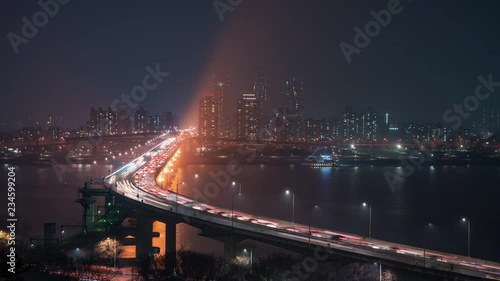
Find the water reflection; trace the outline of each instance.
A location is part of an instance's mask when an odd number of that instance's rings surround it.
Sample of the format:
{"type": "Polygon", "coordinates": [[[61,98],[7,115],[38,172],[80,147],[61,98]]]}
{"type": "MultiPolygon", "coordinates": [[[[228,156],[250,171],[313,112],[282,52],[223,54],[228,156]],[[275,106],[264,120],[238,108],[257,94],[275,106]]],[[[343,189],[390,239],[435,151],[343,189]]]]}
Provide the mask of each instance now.
{"type": "MultiPolygon", "coordinates": [[[[286,187],[293,188],[295,193],[296,222],[308,224],[310,206],[317,204],[320,208],[312,222],[315,225],[363,235],[366,231],[366,219],[360,207],[361,202],[367,201],[373,204],[373,237],[421,246],[422,225],[431,221],[439,223],[441,229],[433,237],[435,249],[463,254],[463,247],[457,242],[464,239],[464,231],[457,231],[457,219],[466,214],[477,219],[474,224],[473,253],[478,257],[500,261],[500,253],[491,247],[500,238],[500,225],[495,214],[500,214],[500,206],[496,202],[499,195],[500,167],[480,166],[431,166],[416,170],[407,178],[402,167],[380,167],[376,166],[331,168],[326,167],[315,169],[305,166],[243,165],[239,174],[229,177],[228,182],[242,183],[243,194],[235,206],[243,211],[291,221],[291,200],[283,195],[286,187]],[[396,190],[391,191],[384,175],[388,171],[405,179],[396,190]]],[[[93,165],[72,166],[73,171],[64,174],[64,182],[60,182],[51,166],[17,165],[19,217],[31,225],[33,234],[42,235],[44,222],[69,223],[80,224],[82,207],[75,202],[77,189],[89,177],[95,178],[120,167],[109,164],[93,165]]],[[[175,180],[186,184],[179,186],[180,193],[195,197],[196,189],[203,192],[203,185],[216,182],[209,174],[228,170],[226,165],[189,165],[180,169],[175,180]]],[[[179,226],[179,245],[202,251],[217,251],[222,249],[222,245],[207,238],[200,238],[192,227],[179,226]]],[[[231,199],[235,189],[227,186],[220,190],[208,203],[231,209],[231,199]]],[[[2,177],[5,176],[8,165],[2,165],[2,177]]]]}

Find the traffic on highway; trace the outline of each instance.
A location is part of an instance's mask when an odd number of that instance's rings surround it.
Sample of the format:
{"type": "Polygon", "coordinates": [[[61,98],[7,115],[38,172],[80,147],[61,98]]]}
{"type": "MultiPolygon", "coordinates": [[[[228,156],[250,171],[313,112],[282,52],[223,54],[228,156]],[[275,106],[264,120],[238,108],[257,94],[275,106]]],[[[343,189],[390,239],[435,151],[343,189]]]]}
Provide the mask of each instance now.
{"type": "Polygon", "coordinates": [[[115,171],[104,179],[105,184],[118,194],[166,211],[175,212],[188,217],[193,217],[220,225],[232,227],[236,229],[255,232],[322,247],[364,255],[379,259],[386,260],[445,271],[451,271],[466,275],[482,278],[500,280],[500,264],[473,258],[429,250],[373,239],[369,239],[361,236],[303,225],[282,220],[256,216],[238,211],[224,209],[178,194],[172,189],[163,188],[159,183],[163,180],[159,175],[160,171],[169,167],[180,157],[181,150],[179,148],[183,138],[183,133],[175,136],[168,134],[160,136],[165,140],[119,169],[115,171]]]}

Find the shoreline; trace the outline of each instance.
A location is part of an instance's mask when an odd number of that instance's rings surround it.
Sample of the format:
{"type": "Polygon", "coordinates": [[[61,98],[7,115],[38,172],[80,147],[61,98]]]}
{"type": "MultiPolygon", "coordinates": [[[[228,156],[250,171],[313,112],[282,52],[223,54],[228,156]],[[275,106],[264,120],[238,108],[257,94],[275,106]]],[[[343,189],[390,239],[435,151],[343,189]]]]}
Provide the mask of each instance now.
{"type": "MultiPolygon", "coordinates": [[[[417,166],[444,166],[449,165],[464,166],[468,165],[481,166],[500,166],[500,157],[496,158],[472,159],[461,158],[457,159],[436,159],[432,161],[424,160],[421,164],[416,160],[410,162],[408,158],[397,159],[395,158],[384,159],[372,158],[361,158],[341,157],[334,163],[334,167],[365,166],[405,166],[409,164],[416,166],[412,162],[416,162],[417,166]]],[[[262,164],[275,165],[287,165],[294,164],[298,165],[321,164],[321,162],[318,163],[307,161],[302,157],[284,157],[280,156],[266,157],[256,157],[250,161],[248,157],[224,157],[218,156],[210,157],[186,156],[181,160],[185,164],[225,165],[231,161],[243,165],[258,165],[262,164]]],[[[66,163],[66,159],[62,158],[48,159],[39,159],[31,157],[18,157],[16,158],[0,158],[0,164],[18,164],[44,166],[49,166],[55,163],[66,163]]],[[[93,164],[94,160],[92,159],[71,160],[71,164],[93,164]]],[[[123,161],[115,160],[110,160],[109,164],[116,165],[121,165],[123,161]]]]}

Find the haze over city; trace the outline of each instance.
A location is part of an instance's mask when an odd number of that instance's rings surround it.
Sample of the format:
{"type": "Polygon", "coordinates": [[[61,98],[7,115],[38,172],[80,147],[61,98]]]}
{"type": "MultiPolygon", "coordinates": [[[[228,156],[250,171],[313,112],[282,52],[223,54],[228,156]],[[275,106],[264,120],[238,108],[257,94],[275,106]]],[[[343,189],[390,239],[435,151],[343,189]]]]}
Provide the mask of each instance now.
{"type": "MultiPolygon", "coordinates": [[[[374,107],[381,112],[390,112],[400,121],[442,121],[443,112],[475,91],[478,76],[494,73],[498,60],[499,40],[493,35],[498,26],[491,1],[472,5],[469,1],[401,1],[402,13],[392,16],[391,23],[380,32],[360,54],[353,54],[351,64],[347,63],[338,44],[342,42],[353,44],[355,26],[362,27],[373,18],[368,11],[377,11],[387,6],[387,1],[353,1],[345,2],[317,1],[313,4],[301,2],[284,3],[256,1],[244,2],[232,11],[225,11],[221,22],[212,2],[170,2],[137,4],[108,1],[104,3],[68,3],[26,44],[19,45],[19,55],[15,54],[9,40],[5,39],[0,47],[4,57],[2,65],[5,70],[1,79],[2,104],[12,103],[22,105],[33,119],[43,121],[54,115],[71,119],[74,128],[85,123],[89,106],[106,106],[139,83],[144,75],[146,66],[158,64],[171,75],[140,104],[158,113],[166,108],[186,117],[192,112],[193,99],[209,91],[212,74],[229,74],[231,78],[230,93],[234,101],[251,86],[253,78],[260,70],[268,75],[270,104],[278,108],[284,102],[285,82],[289,77],[298,77],[304,81],[306,116],[316,118],[333,116],[349,105],[358,108],[374,107]],[[77,106],[67,107],[68,98],[77,106]]],[[[22,17],[30,17],[39,9],[38,5],[9,2],[3,10],[1,33],[21,33],[22,17]]],[[[27,122],[27,113],[7,106],[0,114],[3,123],[27,122]]],[[[188,124],[195,124],[194,118],[182,118],[188,124]]],[[[498,100],[498,95],[493,95],[492,99],[498,100]]]]}

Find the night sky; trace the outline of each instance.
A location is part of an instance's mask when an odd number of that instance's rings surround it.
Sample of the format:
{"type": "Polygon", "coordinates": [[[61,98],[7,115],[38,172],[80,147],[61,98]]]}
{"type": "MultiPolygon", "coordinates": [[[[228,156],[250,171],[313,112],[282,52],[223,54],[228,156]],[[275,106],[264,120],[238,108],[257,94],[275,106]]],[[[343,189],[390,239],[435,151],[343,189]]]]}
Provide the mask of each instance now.
{"type": "MultiPolygon", "coordinates": [[[[493,74],[493,80],[500,80],[500,21],[498,15],[499,1],[416,1],[401,0],[402,12],[391,17],[391,22],[358,54],[353,54],[349,65],[338,45],[343,41],[352,45],[356,26],[363,28],[373,18],[369,11],[387,9],[388,0],[376,1],[347,0],[343,1],[294,1],[244,0],[230,12],[225,12],[222,22],[211,1],[182,0],[170,1],[73,1],[59,7],[58,13],[25,44],[20,44],[18,55],[14,52],[7,35],[10,31],[21,36],[22,16],[32,20],[34,14],[41,9],[36,1],[3,1],[0,15],[2,40],[0,46],[2,74],[0,78],[0,122],[8,124],[28,120],[28,114],[35,120],[45,120],[50,116],[65,116],[73,119],[73,126],[82,125],[88,118],[90,106],[108,106],[123,93],[129,94],[133,87],[140,84],[146,73],[145,67],[160,64],[160,69],[171,74],[139,104],[154,114],[169,109],[181,116],[183,123],[195,124],[196,117],[195,104],[201,94],[210,92],[209,81],[213,73],[230,73],[232,82],[230,93],[234,100],[249,88],[254,75],[261,70],[268,75],[271,106],[278,107],[283,103],[286,78],[296,76],[304,81],[306,117],[329,117],[340,113],[348,104],[358,111],[370,106],[381,113],[388,112],[399,121],[417,120],[439,122],[445,110],[474,92],[478,75],[493,74]]],[[[484,103],[499,103],[500,90],[484,103]]]]}

